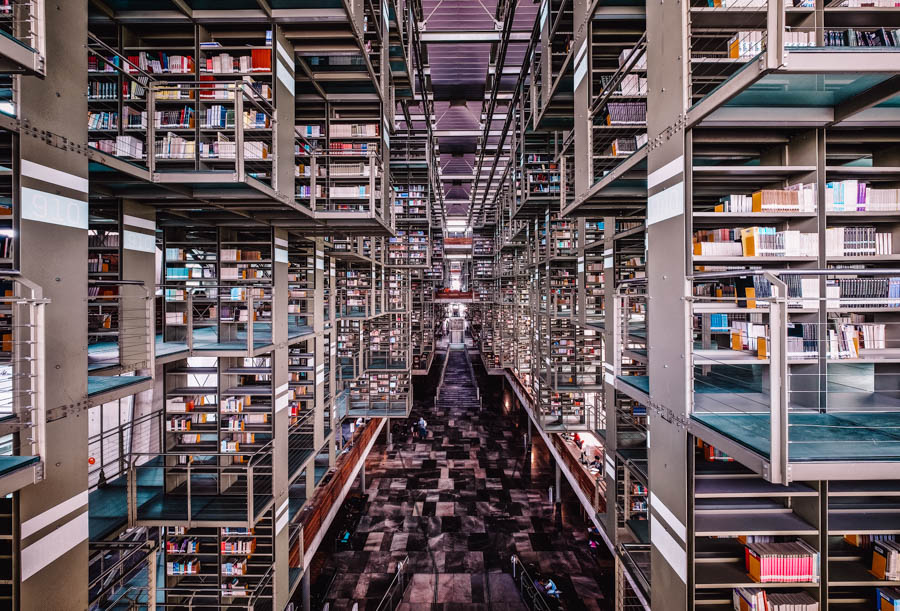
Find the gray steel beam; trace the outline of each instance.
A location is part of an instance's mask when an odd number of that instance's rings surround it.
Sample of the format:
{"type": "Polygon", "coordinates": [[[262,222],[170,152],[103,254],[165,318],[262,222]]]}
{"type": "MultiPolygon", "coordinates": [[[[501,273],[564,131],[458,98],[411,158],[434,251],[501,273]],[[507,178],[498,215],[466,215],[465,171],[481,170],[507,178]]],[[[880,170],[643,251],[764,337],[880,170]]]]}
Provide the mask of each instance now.
{"type": "MultiPolygon", "coordinates": [[[[503,33],[499,31],[488,30],[484,31],[426,31],[421,32],[421,41],[424,43],[496,43],[503,41],[503,33]]],[[[530,38],[531,32],[522,30],[509,31],[508,40],[516,42],[527,42],[530,38]]]]}

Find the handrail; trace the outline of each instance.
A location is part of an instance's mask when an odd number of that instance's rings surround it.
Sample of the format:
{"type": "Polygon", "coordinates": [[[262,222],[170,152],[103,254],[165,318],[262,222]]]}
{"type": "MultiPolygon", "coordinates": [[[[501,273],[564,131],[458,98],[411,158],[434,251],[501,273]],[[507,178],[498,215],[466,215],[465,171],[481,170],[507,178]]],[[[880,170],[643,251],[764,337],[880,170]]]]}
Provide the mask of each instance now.
{"type": "Polygon", "coordinates": [[[513,554],[511,557],[512,573],[514,581],[518,582],[519,588],[519,593],[522,600],[532,611],[551,611],[551,608],[544,598],[543,594],[538,590],[533,579],[529,574],[521,561],[517,555],[513,554]]]}
{"type": "Polygon", "coordinates": [[[449,362],[452,349],[448,346],[447,352],[442,368],[438,386],[436,392],[436,399],[440,398],[441,389],[443,385],[448,362],[449,362]]]}
{"type": "Polygon", "coordinates": [[[394,611],[402,600],[404,593],[411,583],[411,579],[409,580],[405,579],[409,572],[409,557],[407,554],[404,559],[398,562],[395,575],[378,605],[375,611],[394,611]],[[397,602],[399,604],[394,604],[394,596],[395,592],[399,592],[400,596],[397,602]]]}

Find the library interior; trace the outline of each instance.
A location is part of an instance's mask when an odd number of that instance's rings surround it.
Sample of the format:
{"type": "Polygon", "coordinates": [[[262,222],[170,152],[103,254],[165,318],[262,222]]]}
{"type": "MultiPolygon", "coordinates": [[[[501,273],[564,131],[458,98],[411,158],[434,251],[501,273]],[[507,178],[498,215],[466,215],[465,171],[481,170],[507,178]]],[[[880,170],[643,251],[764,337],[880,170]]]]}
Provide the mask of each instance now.
{"type": "Polygon", "coordinates": [[[66,611],[900,611],[900,0],[52,0],[0,0],[0,609],[66,611]]]}

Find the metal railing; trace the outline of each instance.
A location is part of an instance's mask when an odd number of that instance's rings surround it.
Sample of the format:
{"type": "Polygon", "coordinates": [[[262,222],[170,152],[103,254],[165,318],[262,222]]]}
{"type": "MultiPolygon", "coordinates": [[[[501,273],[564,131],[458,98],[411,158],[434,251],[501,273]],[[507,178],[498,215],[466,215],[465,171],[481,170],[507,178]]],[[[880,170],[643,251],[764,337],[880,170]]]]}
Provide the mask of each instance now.
{"type": "MultiPolygon", "coordinates": [[[[0,285],[4,285],[4,296],[0,297],[0,425],[0,430],[12,436],[11,453],[17,456],[37,456],[46,461],[47,453],[46,440],[45,347],[45,310],[49,300],[43,298],[41,288],[19,275],[18,271],[6,270],[0,272],[0,285]]],[[[43,478],[43,470],[38,468],[35,472],[36,482],[43,478]]]]}
{"type": "Polygon", "coordinates": [[[737,423],[754,422],[762,432],[738,435],[745,445],[768,458],[771,482],[788,481],[792,461],[898,460],[900,456],[900,393],[895,384],[900,351],[895,315],[900,309],[900,269],[795,269],[696,274],[693,278],[695,296],[691,298],[695,339],[692,354],[692,416],[716,430],[730,431],[737,423]],[[814,443],[825,430],[830,434],[827,452],[814,443]]]}
{"type": "Polygon", "coordinates": [[[225,525],[252,527],[266,512],[274,500],[272,485],[273,468],[271,461],[274,442],[270,441],[258,449],[227,451],[223,452],[206,446],[200,447],[190,453],[183,450],[148,454],[132,453],[128,472],[127,489],[129,526],[143,524],[177,523],[192,527],[205,522],[202,514],[194,515],[195,497],[202,500],[199,506],[205,506],[213,496],[220,498],[224,512],[231,515],[216,514],[215,520],[225,525]],[[162,505],[164,509],[161,513],[155,505],[162,505]],[[150,504],[140,499],[155,499],[150,504]]]}
{"type": "Polygon", "coordinates": [[[511,555],[511,561],[512,575],[523,603],[532,611],[551,611],[551,607],[544,597],[543,593],[539,590],[536,582],[529,573],[517,555],[511,555]]]}
{"type": "Polygon", "coordinates": [[[141,281],[113,280],[89,280],[88,288],[88,371],[104,375],[154,368],[153,297],[141,281]]]}
{"type": "Polygon", "coordinates": [[[259,344],[272,343],[272,323],[271,309],[273,296],[271,285],[263,284],[231,285],[205,284],[203,278],[186,278],[184,284],[167,284],[156,287],[163,290],[164,308],[162,335],[164,341],[184,344],[188,350],[232,350],[253,352],[259,344]]]}
{"type": "Polygon", "coordinates": [[[0,40],[0,55],[8,60],[17,71],[22,70],[42,75],[45,73],[46,34],[45,7],[45,0],[9,0],[0,7],[0,32],[4,40],[0,40]]]}
{"type": "Polygon", "coordinates": [[[384,595],[377,606],[375,611],[393,611],[399,606],[403,599],[405,593],[411,583],[411,578],[412,574],[409,565],[410,560],[408,555],[397,563],[396,572],[384,595]]]}

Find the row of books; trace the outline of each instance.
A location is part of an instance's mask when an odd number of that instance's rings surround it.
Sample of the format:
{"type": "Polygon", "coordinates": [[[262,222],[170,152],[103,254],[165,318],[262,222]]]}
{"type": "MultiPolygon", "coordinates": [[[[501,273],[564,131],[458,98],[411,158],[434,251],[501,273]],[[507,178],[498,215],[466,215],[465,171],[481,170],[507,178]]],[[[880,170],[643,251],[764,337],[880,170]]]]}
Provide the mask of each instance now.
{"type": "Polygon", "coordinates": [[[249,261],[261,261],[263,258],[263,253],[259,250],[234,249],[224,248],[221,251],[221,260],[224,262],[249,261]]]}
{"type": "Polygon", "coordinates": [[[827,211],[879,211],[900,211],[900,189],[890,188],[874,188],[867,183],[856,180],[826,182],[825,205],[827,211]]]}
{"type": "Polygon", "coordinates": [[[771,189],[756,191],[750,195],[742,194],[731,194],[722,198],[715,208],[715,212],[733,213],[776,212],[815,212],[816,208],[815,184],[797,184],[787,188],[778,190],[771,189]]]}
{"type": "Polygon", "coordinates": [[[89,100],[94,101],[117,100],[121,94],[123,100],[143,100],[146,94],[146,84],[139,81],[127,81],[123,82],[121,88],[115,81],[99,81],[95,80],[89,82],[87,94],[89,100]]]}
{"type": "Polygon", "coordinates": [[[377,138],[380,134],[380,126],[378,123],[358,124],[333,123],[330,127],[330,137],[334,138],[357,137],[370,137],[377,138]]]}
{"type": "Polygon", "coordinates": [[[101,130],[113,130],[118,129],[119,123],[119,116],[117,112],[88,112],[88,129],[101,130]]]}
{"type": "Polygon", "coordinates": [[[205,58],[205,60],[201,65],[201,72],[217,74],[249,73],[256,72],[271,72],[272,66],[272,49],[252,49],[249,55],[232,56],[228,53],[222,53],[205,58]]]}
{"type": "Polygon", "coordinates": [[[638,124],[646,124],[647,106],[645,102],[611,102],[607,104],[607,114],[606,121],[607,125],[638,124]]]}
{"type": "Polygon", "coordinates": [[[733,592],[733,605],[734,611],[819,611],[819,604],[812,596],[805,592],[782,593],[776,592],[768,592],[764,589],[758,588],[735,588],[733,592]]]}
{"type": "Polygon", "coordinates": [[[604,155],[616,157],[629,155],[635,152],[639,148],[647,143],[648,137],[645,132],[636,136],[631,136],[621,137],[613,139],[604,152],[604,155]]]}
{"type": "Polygon", "coordinates": [[[187,74],[193,73],[195,69],[194,57],[186,55],[173,55],[163,52],[149,53],[151,52],[140,52],[136,55],[132,55],[126,56],[131,65],[125,63],[124,70],[129,73],[134,73],[138,71],[132,65],[136,66],[145,72],[154,73],[187,74]]]}
{"type": "Polygon", "coordinates": [[[102,273],[117,272],[119,267],[119,259],[118,254],[110,254],[96,254],[88,258],[88,272],[98,272],[102,273]]]}
{"type": "Polygon", "coordinates": [[[116,156],[126,158],[141,159],[144,157],[143,146],[143,142],[131,136],[118,136],[114,139],[107,139],[91,141],[89,145],[105,153],[116,156]]]}
{"type": "MultiPolygon", "coordinates": [[[[900,307],[900,277],[871,277],[851,278],[833,278],[826,281],[825,299],[828,308],[863,306],[868,307],[900,307]]],[[[767,279],[759,275],[737,277],[729,282],[694,285],[694,296],[715,298],[719,302],[726,303],[732,299],[741,307],[756,308],[766,303],[757,300],[772,297],[771,285],[767,279]]],[[[803,277],[799,275],[784,275],[783,279],[788,289],[788,307],[818,308],[820,296],[818,277],[803,277]]]]}
{"type": "Polygon", "coordinates": [[[198,559],[194,558],[194,559],[178,561],[171,561],[166,563],[166,572],[168,576],[191,575],[195,575],[199,574],[200,568],[200,563],[198,559]]]}
{"type": "Polygon", "coordinates": [[[216,274],[215,269],[208,267],[166,267],[166,279],[212,279],[216,278],[216,274]]]}
{"type": "Polygon", "coordinates": [[[826,229],[826,256],[869,256],[888,255],[892,254],[892,234],[887,232],[877,232],[875,227],[831,227],[826,229]]]}
{"type": "Polygon", "coordinates": [[[196,553],[198,549],[198,541],[195,539],[183,539],[179,541],[166,540],[166,552],[169,553],[179,554],[196,553]]]}
{"type": "Polygon", "coordinates": [[[871,573],[880,580],[896,581],[900,581],[900,542],[893,540],[882,540],[873,542],[872,547],[873,556],[872,558],[871,573]]]}
{"type": "Polygon", "coordinates": [[[229,267],[231,268],[222,267],[220,274],[220,278],[223,280],[236,280],[259,279],[267,278],[268,276],[265,270],[253,268],[243,268],[229,267]]]}
{"type": "Polygon", "coordinates": [[[350,156],[365,156],[378,153],[378,147],[377,143],[373,142],[351,143],[353,142],[332,142],[329,149],[332,155],[337,156],[343,155],[350,156]]]}
{"type": "Polygon", "coordinates": [[[824,30],[824,46],[849,47],[893,47],[900,46],[900,29],[884,28],[868,29],[824,30]]]}
{"type": "Polygon", "coordinates": [[[747,572],[751,579],[760,583],[819,583],[819,553],[802,539],[790,542],[747,543],[745,550],[745,559],[747,572]]]}
{"type": "Polygon", "coordinates": [[[91,232],[89,235],[88,244],[89,247],[108,248],[117,248],[119,245],[119,233],[106,232],[102,233],[91,232]]]}

